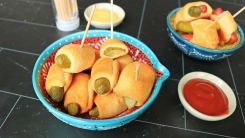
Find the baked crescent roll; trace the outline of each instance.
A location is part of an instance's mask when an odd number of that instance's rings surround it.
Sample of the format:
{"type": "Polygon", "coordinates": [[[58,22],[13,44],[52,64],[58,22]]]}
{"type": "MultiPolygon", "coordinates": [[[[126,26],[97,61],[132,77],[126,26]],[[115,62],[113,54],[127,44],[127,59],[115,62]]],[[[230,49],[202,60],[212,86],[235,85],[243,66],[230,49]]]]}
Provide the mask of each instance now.
{"type": "MultiPolygon", "coordinates": [[[[111,92],[111,93],[105,96],[96,95],[94,101],[94,102],[98,111],[97,117],[100,118],[109,118],[117,115],[121,113],[127,109],[127,107],[123,100],[123,98],[117,95],[113,92],[111,92]]],[[[91,115],[91,110],[90,113],[91,115]]]]}
{"type": "Polygon", "coordinates": [[[204,47],[214,49],[216,48],[219,42],[219,37],[216,28],[215,24],[208,28],[208,27],[213,21],[206,19],[200,19],[190,22],[193,30],[193,38],[190,40],[191,42],[204,47]]]}
{"type": "Polygon", "coordinates": [[[134,62],[133,61],[132,57],[128,55],[126,55],[116,58],[118,60],[120,67],[120,72],[130,63],[134,62]]]}
{"type": "Polygon", "coordinates": [[[180,21],[189,21],[187,22],[202,18],[209,18],[209,17],[212,13],[213,10],[212,10],[211,6],[207,3],[203,1],[199,1],[195,2],[190,2],[185,5],[179,10],[176,13],[173,26],[175,31],[177,30],[177,23],[180,21]],[[207,11],[204,13],[200,12],[202,13],[197,17],[190,16],[188,12],[191,7],[194,6],[202,6],[200,5],[205,5],[207,7],[207,11]]]}
{"type": "Polygon", "coordinates": [[[64,71],[55,64],[54,64],[52,65],[51,65],[46,78],[45,83],[45,88],[47,92],[51,97],[51,99],[55,102],[60,102],[63,98],[63,96],[66,91],[70,85],[72,80],[73,74],[64,72],[64,71]]]}
{"type": "Polygon", "coordinates": [[[86,44],[85,44],[81,47],[80,45],[76,44],[69,44],[60,48],[57,52],[55,58],[55,63],[59,66],[66,72],[74,73],[78,73],[89,68],[94,64],[95,58],[95,53],[94,49],[90,46],[86,44]]]}
{"type": "MultiPolygon", "coordinates": [[[[100,52],[98,49],[94,49],[95,53],[95,59],[94,64],[100,57],[101,59],[100,55],[99,51],[100,52]]],[[[89,68],[87,69],[90,70],[91,70],[92,66],[89,68]]]]}
{"type": "Polygon", "coordinates": [[[94,96],[94,92],[91,86],[88,82],[90,77],[88,74],[84,73],[76,73],[78,74],[74,74],[72,83],[65,94],[64,99],[64,106],[68,111],[69,114],[74,115],[78,114],[82,114],[89,111],[92,108],[93,104],[94,96]],[[73,112],[69,112],[73,110],[72,107],[69,110],[69,104],[74,104],[78,106],[80,108],[75,113],[73,112]]]}
{"type": "Polygon", "coordinates": [[[128,52],[128,48],[121,40],[117,39],[107,39],[106,41],[102,43],[100,50],[100,56],[103,57],[116,58],[127,54],[128,52]]]}
{"type": "Polygon", "coordinates": [[[150,94],[153,87],[154,82],[156,74],[154,68],[147,64],[140,62],[136,61],[129,64],[124,68],[119,77],[119,79],[117,84],[112,91],[119,95],[125,97],[129,97],[136,100],[138,102],[134,105],[136,106],[140,106],[144,104],[148,98],[150,94]],[[139,64],[138,76],[136,80],[136,77],[137,73],[136,70],[137,64],[139,64]]]}
{"type": "Polygon", "coordinates": [[[100,54],[100,50],[95,49],[95,63],[100,57],[101,59],[100,54]]]}
{"type": "MultiPolygon", "coordinates": [[[[221,41],[228,42],[230,40],[231,36],[231,34],[237,30],[237,26],[235,21],[230,12],[228,10],[227,13],[221,18],[216,22],[219,24],[220,28],[218,31],[218,35],[219,35],[221,41]]],[[[215,20],[219,17],[216,15],[212,14],[210,17],[211,20],[215,20]]],[[[221,12],[220,16],[222,14],[221,12]]]]}
{"type": "Polygon", "coordinates": [[[92,87],[97,94],[104,95],[109,94],[112,90],[116,84],[118,80],[119,74],[119,63],[116,59],[108,58],[101,58],[96,61],[91,70],[91,74],[90,83],[92,87]]]}

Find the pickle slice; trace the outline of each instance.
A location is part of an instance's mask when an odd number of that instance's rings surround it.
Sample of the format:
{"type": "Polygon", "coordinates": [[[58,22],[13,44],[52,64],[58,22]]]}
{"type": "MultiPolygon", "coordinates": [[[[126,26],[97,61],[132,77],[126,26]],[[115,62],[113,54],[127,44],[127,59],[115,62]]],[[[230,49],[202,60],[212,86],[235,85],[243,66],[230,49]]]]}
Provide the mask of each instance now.
{"type": "Polygon", "coordinates": [[[94,82],[95,92],[98,94],[102,95],[108,93],[110,90],[111,85],[110,87],[110,81],[106,78],[100,78],[98,79],[94,82]]]}
{"type": "Polygon", "coordinates": [[[99,114],[99,112],[97,106],[93,107],[89,112],[89,115],[94,116],[98,116],[99,114]]]}
{"type": "Polygon", "coordinates": [[[118,55],[121,55],[125,53],[125,49],[114,47],[110,47],[104,50],[104,54],[110,57],[114,57],[118,55]]]}
{"type": "Polygon", "coordinates": [[[57,65],[58,66],[61,68],[70,68],[71,64],[71,62],[69,58],[64,54],[62,54],[58,55],[55,59],[55,62],[57,65]]]}
{"type": "Polygon", "coordinates": [[[63,87],[54,86],[52,87],[51,88],[49,94],[51,98],[54,102],[59,102],[63,99],[64,89],[63,87]]]}
{"type": "Polygon", "coordinates": [[[135,106],[135,104],[138,102],[134,99],[126,96],[122,97],[124,98],[124,101],[128,108],[129,109],[130,109],[135,106]]]}
{"type": "MultiPolygon", "coordinates": [[[[193,30],[190,22],[186,21],[179,21],[176,26],[177,27],[177,31],[184,33],[193,33],[193,30]]],[[[220,29],[220,25],[216,22],[215,24],[216,28],[216,30],[219,30],[220,29]]]]}
{"type": "Polygon", "coordinates": [[[193,6],[189,8],[188,13],[190,16],[195,17],[199,17],[201,14],[201,8],[198,6],[193,6]]]}
{"type": "Polygon", "coordinates": [[[217,22],[215,23],[216,29],[217,30],[221,29],[220,28],[219,22],[218,24],[217,22]]]}
{"type": "Polygon", "coordinates": [[[67,110],[69,114],[74,116],[78,114],[79,110],[80,109],[78,104],[76,103],[71,103],[67,105],[67,110]]]}
{"type": "Polygon", "coordinates": [[[184,21],[180,21],[176,24],[178,25],[176,26],[178,31],[186,33],[193,33],[193,30],[191,25],[190,22],[184,21]]]}

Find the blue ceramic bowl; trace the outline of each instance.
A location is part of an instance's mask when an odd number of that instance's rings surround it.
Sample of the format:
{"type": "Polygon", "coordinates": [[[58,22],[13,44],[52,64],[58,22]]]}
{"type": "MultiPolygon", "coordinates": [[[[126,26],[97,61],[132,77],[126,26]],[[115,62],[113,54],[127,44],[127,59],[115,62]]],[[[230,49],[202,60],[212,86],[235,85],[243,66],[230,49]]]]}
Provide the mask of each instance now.
{"type": "Polygon", "coordinates": [[[169,13],[167,17],[167,30],[170,37],[170,38],[177,47],[179,49],[185,54],[189,56],[200,60],[209,61],[213,61],[225,58],[226,57],[230,56],[236,51],[244,45],[244,33],[240,26],[237,24],[238,31],[241,37],[240,44],[237,46],[231,49],[223,50],[216,50],[202,47],[188,41],[182,37],[175,31],[173,29],[171,26],[170,21],[170,17],[180,9],[181,8],[176,8],[169,13]]]}
{"type": "MultiPolygon", "coordinates": [[[[56,41],[47,47],[41,54],[37,60],[34,67],[32,77],[32,81],[35,92],[37,96],[45,107],[55,116],[62,121],[70,125],[80,128],[91,130],[105,130],[115,128],[123,125],[133,120],[143,113],[146,109],[150,106],[157,96],[161,88],[163,82],[169,77],[170,73],[168,69],[160,63],[158,59],[152,51],[143,43],[135,38],[125,34],[118,32],[114,32],[114,37],[119,39],[126,43],[129,48],[129,52],[133,59],[144,62],[153,66],[156,70],[157,75],[155,84],[152,93],[146,103],[140,107],[132,111],[126,111],[120,115],[109,119],[104,119],[100,120],[88,118],[78,117],[72,116],[63,111],[61,107],[52,102],[49,97],[48,97],[44,87],[45,83],[45,78],[47,74],[48,70],[50,66],[53,62],[55,54],[60,47],[67,44],[72,42],[75,43],[80,43],[83,36],[85,32],[79,32],[67,36],[60,39],[56,41]]],[[[106,30],[89,30],[85,42],[95,48],[99,48],[100,44],[106,39],[110,38],[110,31],[106,30]]]]}

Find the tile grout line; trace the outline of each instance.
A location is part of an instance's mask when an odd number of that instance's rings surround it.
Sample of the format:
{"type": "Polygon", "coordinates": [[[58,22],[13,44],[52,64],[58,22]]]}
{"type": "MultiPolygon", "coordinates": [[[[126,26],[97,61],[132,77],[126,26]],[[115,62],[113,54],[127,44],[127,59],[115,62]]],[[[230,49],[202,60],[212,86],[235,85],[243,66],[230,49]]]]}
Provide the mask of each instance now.
{"type": "MultiPolygon", "coordinates": [[[[184,55],[182,52],[182,71],[183,77],[185,75],[184,64],[184,55]]],[[[186,117],[186,109],[185,108],[183,109],[184,115],[184,128],[187,129],[186,126],[187,126],[186,117]]],[[[178,5],[180,8],[181,4],[181,0],[178,0],[178,5]]],[[[183,106],[183,105],[182,104],[182,106],[183,106]]]]}
{"type": "Polygon", "coordinates": [[[141,120],[135,119],[134,121],[145,123],[159,126],[164,127],[173,128],[177,129],[190,131],[200,133],[213,135],[218,136],[226,137],[231,138],[235,138],[230,136],[217,134],[216,133],[212,133],[201,131],[196,130],[192,129],[189,129],[178,127],[167,125],[155,123],[141,120]]]}
{"type": "MultiPolygon", "coordinates": [[[[52,3],[50,2],[42,2],[38,1],[24,0],[13,0],[16,1],[22,2],[31,3],[40,4],[52,6],[52,3]]],[[[85,7],[79,7],[79,6],[78,4],[78,9],[86,10],[85,9],[85,7]]],[[[110,0],[109,1],[110,3],[110,0]]]]}
{"type": "Polygon", "coordinates": [[[23,51],[12,49],[1,47],[0,48],[0,52],[3,50],[15,52],[26,54],[38,56],[41,54],[39,54],[29,52],[23,51]]]}
{"type": "Polygon", "coordinates": [[[23,95],[10,92],[6,91],[0,90],[0,93],[4,93],[12,95],[16,95],[17,96],[28,98],[29,99],[38,100],[40,99],[28,96],[23,95]]]}
{"type": "Polygon", "coordinates": [[[243,120],[243,121],[245,125],[245,121],[243,112],[241,104],[239,98],[238,92],[236,86],[235,80],[233,74],[232,69],[230,65],[230,63],[228,58],[227,56],[227,60],[231,75],[234,87],[235,87],[235,91],[239,105],[239,107],[240,107],[243,120]]]}
{"type": "MultiPolygon", "coordinates": [[[[184,64],[184,54],[182,52],[182,69],[183,77],[185,75],[184,64]]],[[[184,107],[183,111],[184,109],[184,124],[186,130],[186,109],[184,107]]],[[[183,106],[183,105],[182,104],[182,106],[183,106]]]]}
{"type": "Polygon", "coordinates": [[[49,3],[37,1],[23,0],[13,0],[16,1],[30,3],[36,3],[40,4],[51,5],[51,3],[49,3]]]}
{"type": "Polygon", "coordinates": [[[144,17],[145,10],[146,6],[147,0],[144,0],[144,3],[142,11],[141,18],[140,22],[139,27],[137,38],[138,40],[140,35],[140,34],[143,21],[144,17]]]}
{"type": "MultiPolygon", "coordinates": [[[[241,6],[242,3],[235,2],[237,3],[224,1],[211,0],[207,0],[210,1],[215,2],[224,3],[232,5],[241,6]]],[[[245,2],[244,0],[243,1],[245,2]]]]}
{"type": "Polygon", "coordinates": [[[18,102],[20,100],[21,96],[19,96],[19,97],[15,103],[12,108],[3,122],[0,127],[0,130],[8,118],[11,113],[18,102]]]}
{"type": "Polygon", "coordinates": [[[178,0],[178,6],[181,7],[181,0],[178,0]]]}
{"type": "Polygon", "coordinates": [[[166,78],[173,81],[179,81],[181,80],[177,79],[169,77],[170,78],[166,78]]]}
{"type": "Polygon", "coordinates": [[[17,20],[10,19],[4,18],[0,18],[0,20],[8,21],[13,22],[26,24],[29,25],[27,24],[40,26],[52,28],[56,28],[57,27],[53,25],[39,24],[41,23],[28,22],[17,20]]]}
{"type": "Polygon", "coordinates": [[[245,22],[245,20],[241,19],[234,19],[237,21],[241,22],[245,22]]]}

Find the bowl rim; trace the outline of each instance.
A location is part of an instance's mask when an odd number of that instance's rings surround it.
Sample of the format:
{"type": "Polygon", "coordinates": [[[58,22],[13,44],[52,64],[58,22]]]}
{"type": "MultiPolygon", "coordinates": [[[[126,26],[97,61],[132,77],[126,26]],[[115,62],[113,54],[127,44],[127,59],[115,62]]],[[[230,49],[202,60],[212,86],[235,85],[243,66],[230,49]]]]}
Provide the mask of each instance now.
{"type": "Polygon", "coordinates": [[[243,30],[242,29],[238,23],[236,23],[237,25],[237,29],[240,35],[240,44],[237,46],[233,48],[229,49],[211,49],[200,46],[190,42],[187,40],[186,40],[183,38],[174,30],[173,29],[170,23],[170,17],[180,9],[183,7],[179,7],[174,9],[168,13],[166,23],[167,21],[167,26],[171,33],[173,33],[173,35],[179,39],[183,40],[183,41],[189,45],[190,45],[195,48],[206,52],[215,53],[228,53],[236,51],[238,49],[243,46],[245,41],[244,34],[243,30]]]}
{"type": "MultiPolygon", "coordinates": [[[[47,109],[54,114],[59,114],[60,117],[65,118],[69,118],[72,122],[75,121],[79,121],[88,124],[94,125],[94,123],[99,124],[97,125],[115,123],[115,121],[118,121],[129,120],[139,115],[151,105],[151,104],[155,99],[160,91],[163,82],[170,76],[170,72],[169,71],[166,67],[162,65],[156,56],[151,49],[142,42],[139,40],[133,37],[126,34],[120,32],[114,31],[114,38],[119,38],[120,35],[127,39],[135,41],[140,45],[144,46],[142,47],[138,47],[137,45],[133,44],[135,46],[140,49],[140,50],[145,49],[149,52],[148,54],[143,51],[142,52],[147,56],[150,52],[151,53],[156,63],[154,64],[151,58],[148,59],[152,61],[153,67],[162,72],[163,74],[155,83],[160,85],[155,85],[151,95],[145,103],[140,107],[136,110],[129,114],[120,117],[98,120],[94,120],[81,118],[73,116],[70,115],[58,110],[54,107],[48,103],[48,102],[43,96],[39,90],[39,85],[37,86],[39,71],[38,69],[43,65],[39,63],[43,63],[49,55],[47,55],[52,48],[52,52],[53,51],[63,45],[65,45],[60,42],[66,39],[67,44],[68,42],[67,41],[73,41],[77,40],[73,36],[77,36],[81,39],[84,33],[84,31],[74,33],[63,37],[57,40],[51,44],[47,47],[45,49],[40,55],[35,63],[32,75],[32,82],[34,90],[38,98],[47,109]],[[58,44],[60,46],[53,47],[58,44]]],[[[102,35],[97,37],[108,37],[110,36],[110,31],[108,30],[89,30],[87,34],[87,37],[93,37],[95,32],[102,35]],[[103,33],[108,35],[109,36],[104,36],[103,33]]],[[[129,42],[127,43],[129,43],[133,43],[129,42]]]]}
{"type": "Polygon", "coordinates": [[[205,72],[197,71],[193,71],[195,72],[191,72],[183,76],[179,82],[178,87],[178,95],[181,102],[184,107],[189,113],[198,118],[207,121],[217,121],[222,120],[232,115],[235,110],[237,105],[236,98],[234,93],[228,84],[220,78],[212,74],[205,72]],[[229,104],[228,105],[229,109],[229,113],[227,114],[216,116],[212,116],[204,114],[198,111],[191,106],[185,99],[183,95],[183,88],[187,81],[188,81],[195,78],[199,78],[208,80],[220,87],[226,95],[228,99],[229,104]]]}
{"type": "MultiPolygon", "coordinates": [[[[123,21],[125,17],[125,11],[119,6],[115,4],[113,4],[113,11],[117,13],[121,13],[119,15],[120,19],[117,21],[113,22],[113,26],[115,27],[123,21]]],[[[101,6],[111,6],[111,4],[110,3],[102,2],[100,3],[96,3],[87,7],[84,11],[84,16],[87,21],[89,20],[89,18],[87,14],[88,12],[90,13],[93,6],[94,5],[98,6],[96,7],[101,6]]],[[[91,20],[91,25],[92,25],[98,28],[106,28],[110,27],[110,22],[102,22],[91,20]]]]}

